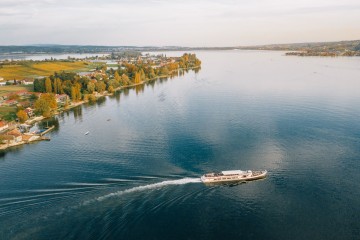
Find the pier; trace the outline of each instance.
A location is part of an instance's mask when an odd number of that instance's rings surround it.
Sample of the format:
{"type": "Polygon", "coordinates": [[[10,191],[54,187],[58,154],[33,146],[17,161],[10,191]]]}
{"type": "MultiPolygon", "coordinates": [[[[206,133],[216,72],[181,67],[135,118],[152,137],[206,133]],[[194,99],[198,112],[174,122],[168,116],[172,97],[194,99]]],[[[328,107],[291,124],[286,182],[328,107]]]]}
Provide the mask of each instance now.
{"type": "Polygon", "coordinates": [[[45,131],[40,133],[39,136],[42,136],[53,130],[55,127],[56,126],[52,126],[46,130],[45,131]]]}

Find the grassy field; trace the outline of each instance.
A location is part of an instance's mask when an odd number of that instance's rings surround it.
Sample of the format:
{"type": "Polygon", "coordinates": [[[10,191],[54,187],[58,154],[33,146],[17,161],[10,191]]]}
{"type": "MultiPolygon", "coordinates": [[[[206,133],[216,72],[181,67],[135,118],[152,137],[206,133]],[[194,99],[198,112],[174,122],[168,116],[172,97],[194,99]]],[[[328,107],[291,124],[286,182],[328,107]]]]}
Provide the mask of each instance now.
{"type": "Polygon", "coordinates": [[[32,78],[42,76],[49,76],[55,72],[64,71],[71,71],[76,72],[81,71],[85,71],[92,67],[93,63],[81,62],[82,61],[74,62],[57,61],[41,62],[33,62],[27,61],[25,62],[17,62],[11,65],[3,65],[0,69],[0,77],[4,78],[4,80],[14,80],[12,79],[21,80],[27,78],[32,78]]]}
{"type": "Polygon", "coordinates": [[[1,120],[12,121],[12,120],[16,119],[16,112],[17,108],[15,107],[0,107],[0,118],[1,120]]]}
{"type": "Polygon", "coordinates": [[[19,91],[26,90],[32,92],[33,90],[33,85],[29,85],[25,86],[21,85],[10,85],[8,86],[0,86],[0,96],[6,95],[6,94],[19,91]]]}

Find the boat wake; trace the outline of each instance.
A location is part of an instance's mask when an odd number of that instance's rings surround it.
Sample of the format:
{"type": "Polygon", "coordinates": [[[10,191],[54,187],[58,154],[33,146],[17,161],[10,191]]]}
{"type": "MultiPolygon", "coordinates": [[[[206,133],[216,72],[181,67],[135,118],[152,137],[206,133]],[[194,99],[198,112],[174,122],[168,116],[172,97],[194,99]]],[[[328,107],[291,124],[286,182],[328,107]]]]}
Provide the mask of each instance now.
{"type": "Polygon", "coordinates": [[[105,200],[109,198],[118,197],[128,193],[139,192],[147,190],[149,190],[161,188],[172,185],[182,185],[192,183],[199,183],[201,182],[200,178],[182,178],[184,179],[170,180],[164,181],[156,183],[145,185],[135,187],[115,192],[103,196],[97,197],[97,198],[90,201],[84,202],[85,203],[82,205],[87,205],[94,202],[100,202],[105,200]]]}

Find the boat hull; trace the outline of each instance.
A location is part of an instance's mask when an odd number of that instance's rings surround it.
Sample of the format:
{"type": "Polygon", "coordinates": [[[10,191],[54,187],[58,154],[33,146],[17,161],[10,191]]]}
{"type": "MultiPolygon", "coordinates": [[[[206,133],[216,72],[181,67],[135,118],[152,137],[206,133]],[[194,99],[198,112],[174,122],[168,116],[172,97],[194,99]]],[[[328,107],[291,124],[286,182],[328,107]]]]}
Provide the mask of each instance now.
{"type": "Polygon", "coordinates": [[[267,174],[266,170],[262,171],[257,171],[251,172],[253,171],[248,171],[243,174],[235,175],[220,175],[210,176],[206,176],[214,173],[208,174],[206,174],[201,177],[201,181],[205,184],[227,184],[244,182],[257,180],[265,178],[267,174]]]}

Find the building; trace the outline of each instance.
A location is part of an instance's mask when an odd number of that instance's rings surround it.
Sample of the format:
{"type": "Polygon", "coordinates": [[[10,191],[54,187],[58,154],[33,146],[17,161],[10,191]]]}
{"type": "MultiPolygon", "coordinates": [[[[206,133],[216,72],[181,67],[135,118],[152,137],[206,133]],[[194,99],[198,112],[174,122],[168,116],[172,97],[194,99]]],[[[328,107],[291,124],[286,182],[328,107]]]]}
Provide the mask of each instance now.
{"type": "Polygon", "coordinates": [[[28,116],[30,119],[33,115],[34,117],[34,114],[33,109],[32,109],[29,107],[24,110],[25,112],[28,116]]]}
{"type": "Polygon", "coordinates": [[[15,92],[15,94],[21,97],[28,96],[30,96],[32,94],[26,90],[23,90],[15,92]]]}
{"type": "Polygon", "coordinates": [[[18,104],[18,101],[16,100],[7,100],[3,102],[3,106],[14,106],[18,104]]]}
{"type": "Polygon", "coordinates": [[[22,140],[22,135],[21,133],[18,129],[14,129],[6,133],[6,135],[14,136],[15,142],[21,142],[22,140]]]}
{"type": "Polygon", "coordinates": [[[15,137],[11,135],[2,135],[4,134],[0,135],[0,139],[1,143],[6,144],[12,144],[16,143],[15,137]]]}
{"type": "Polygon", "coordinates": [[[34,82],[28,79],[25,79],[21,81],[21,84],[24,85],[32,85],[33,83],[34,82]]]}
{"type": "Polygon", "coordinates": [[[58,103],[65,104],[66,102],[67,100],[68,102],[69,98],[67,94],[56,94],[55,96],[57,104],[58,103]]]}
{"type": "Polygon", "coordinates": [[[0,132],[5,130],[9,127],[8,123],[4,122],[5,121],[0,121],[0,132]]]}
{"type": "Polygon", "coordinates": [[[31,142],[36,140],[40,137],[36,135],[25,134],[22,136],[22,140],[25,142],[31,142]]]}

